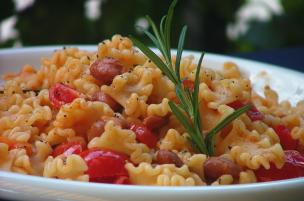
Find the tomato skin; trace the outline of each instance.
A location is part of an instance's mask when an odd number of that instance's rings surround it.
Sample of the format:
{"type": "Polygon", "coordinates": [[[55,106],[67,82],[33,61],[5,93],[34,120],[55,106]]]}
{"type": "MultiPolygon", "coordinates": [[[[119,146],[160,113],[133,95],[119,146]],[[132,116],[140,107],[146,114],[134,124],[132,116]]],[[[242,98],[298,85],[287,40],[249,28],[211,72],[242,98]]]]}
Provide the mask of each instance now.
{"type": "Polygon", "coordinates": [[[128,156],[124,154],[115,151],[109,150],[104,150],[95,148],[84,151],[80,155],[86,162],[88,166],[87,174],[89,175],[89,180],[92,182],[105,183],[128,184],[128,173],[124,166],[127,160],[128,162],[128,156]]]}
{"type": "Polygon", "coordinates": [[[53,151],[52,156],[55,157],[62,154],[67,157],[68,156],[74,154],[80,154],[82,152],[83,148],[81,143],[79,142],[66,142],[57,146],[53,151]]]}
{"type": "Polygon", "coordinates": [[[61,83],[57,83],[49,89],[49,96],[51,103],[53,107],[58,109],[63,105],[69,103],[73,102],[72,101],[80,96],[80,93],[73,89],[68,86],[61,83]]]}
{"type": "MultiPolygon", "coordinates": [[[[255,106],[256,105],[251,104],[252,106],[249,111],[248,110],[246,114],[248,115],[248,116],[252,121],[263,120],[264,116],[255,106]]],[[[247,104],[240,102],[242,101],[237,100],[231,103],[227,104],[228,106],[234,108],[234,109],[238,109],[246,105],[247,104]]]]}
{"type": "Polygon", "coordinates": [[[252,121],[263,120],[264,116],[256,107],[255,105],[252,105],[251,109],[247,112],[247,114],[252,121]]]}
{"type": "Polygon", "coordinates": [[[147,117],[143,120],[143,124],[150,130],[152,131],[156,131],[160,128],[164,126],[168,123],[169,119],[168,121],[168,116],[163,117],[154,115],[153,116],[149,116],[147,117]]]}
{"type": "Polygon", "coordinates": [[[25,149],[27,153],[27,155],[31,156],[33,152],[32,146],[28,143],[24,142],[20,142],[9,139],[3,136],[0,136],[0,143],[4,143],[8,145],[9,150],[16,149],[25,149]]]}
{"type": "Polygon", "coordinates": [[[286,161],[284,165],[281,169],[276,168],[275,165],[271,164],[270,169],[266,170],[265,168],[259,168],[259,169],[255,171],[256,176],[259,182],[263,182],[281,180],[295,178],[304,176],[304,156],[299,153],[298,151],[292,150],[285,150],[284,152],[286,157],[286,161]]]}
{"type": "Polygon", "coordinates": [[[136,139],[140,142],[145,144],[150,148],[155,148],[156,145],[158,140],[157,139],[157,138],[153,133],[152,131],[148,129],[146,125],[142,124],[132,124],[130,128],[136,135],[136,139]]]}
{"type": "Polygon", "coordinates": [[[282,125],[278,125],[274,127],[275,132],[276,132],[280,139],[280,142],[284,150],[294,150],[296,149],[298,145],[298,141],[293,139],[289,130],[286,126],[282,125]]]}
{"type": "Polygon", "coordinates": [[[188,79],[184,79],[182,82],[182,83],[184,87],[189,89],[191,93],[192,92],[194,91],[194,87],[195,85],[194,81],[188,79]]]}
{"type": "Polygon", "coordinates": [[[126,185],[131,184],[129,178],[130,177],[125,176],[121,176],[117,178],[113,183],[114,184],[125,184],[126,185]]]}

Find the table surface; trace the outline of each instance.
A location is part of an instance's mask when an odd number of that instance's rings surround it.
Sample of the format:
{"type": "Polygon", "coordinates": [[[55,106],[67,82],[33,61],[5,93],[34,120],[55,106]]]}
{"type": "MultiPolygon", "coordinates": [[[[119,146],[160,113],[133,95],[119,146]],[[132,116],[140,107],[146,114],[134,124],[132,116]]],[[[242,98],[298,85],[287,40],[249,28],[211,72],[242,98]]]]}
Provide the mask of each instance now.
{"type": "MultiPolygon", "coordinates": [[[[248,59],[264,62],[276,65],[299,71],[304,72],[304,47],[299,47],[301,48],[295,48],[281,49],[271,50],[256,52],[245,53],[241,53],[229,54],[232,56],[248,59]]],[[[0,201],[7,201],[9,200],[5,200],[0,198],[0,201]]]]}

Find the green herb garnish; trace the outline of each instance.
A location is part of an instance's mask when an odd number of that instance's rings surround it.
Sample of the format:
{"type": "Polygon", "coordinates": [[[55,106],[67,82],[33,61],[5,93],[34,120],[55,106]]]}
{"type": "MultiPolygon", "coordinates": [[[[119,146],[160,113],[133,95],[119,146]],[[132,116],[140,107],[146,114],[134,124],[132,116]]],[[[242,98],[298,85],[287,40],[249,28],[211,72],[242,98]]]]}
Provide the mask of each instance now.
{"type": "Polygon", "coordinates": [[[153,35],[151,32],[144,30],[144,33],[150,38],[153,43],[159,50],[163,58],[163,60],[148,47],[134,37],[130,36],[130,37],[133,42],[168,78],[175,84],[176,94],[179,101],[179,105],[171,101],[170,100],[169,105],[173,113],[189,134],[189,139],[195,149],[202,153],[209,155],[214,155],[214,136],[226,126],[241,115],[246,112],[251,108],[251,105],[246,105],[235,111],[224,119],[210,131],[204,135],[199,111],[199,102],[198,98],[199,90],[199,82],[200,84],[199,76],[204,53],[202,53],[197,66],[193,91],[190,91],[188,87],[183,86],[183,81],[180,76],[180,66],[187,28],[187,26],[183,27],[180,34],[177,51],[175,66],[173,66],[171,56],[171,41],[170,37],[171,33],[171,24],[175,6],[178,0],[174,0],[169,7],[168,14],[161,19],[160,26],[158,30],[152,19],[148,16],[146,17],[153,31],[153,35]]]}

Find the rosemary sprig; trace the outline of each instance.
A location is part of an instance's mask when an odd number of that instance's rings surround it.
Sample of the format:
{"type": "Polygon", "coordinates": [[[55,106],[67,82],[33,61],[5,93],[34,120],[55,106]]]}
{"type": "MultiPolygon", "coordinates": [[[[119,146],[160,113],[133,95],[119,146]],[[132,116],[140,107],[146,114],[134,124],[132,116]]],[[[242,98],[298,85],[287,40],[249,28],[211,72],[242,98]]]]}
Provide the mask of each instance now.
{"type": "Polygon", "coordinates": [[[214,155],[214,136],[226,126],[241,115],[246,112],[251,108],[251,105],[247,105],[235,111],[224,119],[214,128],[205,135],[204,134],[199,109],[199,99],[198,99],[200,79],[199,80],[200,71],[204,53],[201,54],[196,70],[193,92],[184,86],[180,76],[180,66],[187,29],[187,25],[183,27],[180,34],[177,51],[175,66],[173,66],[171,56],[171,41],[170,37],[171,33],[171,26],[174,10],[177,0],[174,0],[169,7],[168,14],[161,19],[160,26],[158,30],[152,19],[147,15],[147,19],[153,31],[153,34],[148,31],[144,30],[144,33],[150,38],[153,43],[159,50],[163,58],[163,60],[149,48],[137,39],[131,36],[130,37],[133,42],[149,59],[153,61],[156,66],[175,84],[176,95],[179,101],[179,104],[174,103],[173,101],[169,101],[169,105],[173,113],[189,134],[189,139],[195,149],[202,153],[209,155],[214,155]]]}

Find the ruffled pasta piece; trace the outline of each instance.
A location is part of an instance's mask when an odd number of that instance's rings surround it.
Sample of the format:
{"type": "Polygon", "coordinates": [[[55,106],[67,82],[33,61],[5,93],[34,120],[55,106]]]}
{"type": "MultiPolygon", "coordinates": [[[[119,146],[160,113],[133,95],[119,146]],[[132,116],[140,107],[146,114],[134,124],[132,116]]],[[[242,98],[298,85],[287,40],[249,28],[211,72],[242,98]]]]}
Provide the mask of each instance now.
{"type": "Polygon", "coordinates": [[[199,175],[201,179],[202,178],[206,178],[204,176],[204,164],[207,159],[207,156],[204,154],[195,154],[186,159],[184,157],[184,163],[187,165],[191,172],[193,172],[199,175]]]}
{"type": "Polygon", "coordinates": [[[212,183],[211,186],[225,185],[229,185],[233,183],[233,177],[230,175],[225,174],[225,175],[220,176],[217,180],[212,183]]]}
{"type": "Polygon", "coordinates": [[[256,183],[257,181],[256,177],[253,171],[251,170],[248,170],[240,172],[239,177],[239,179],[235,179],[230,175],[223,175],[220,177],[215,181],[211,184],[212,186],[225,185],[229,185],[235,183],[243,184],[252,183],[256,183]]]}
{"type": "Polygon", "coordinates": [[[140,163],[137,167],[130,163],[127,163],[125,166],[128,171],[131,183],[138,185],[146,185],[169,186],[187,186],[202,185],[206,184],[200,179],[198,175],[189,171],[188,167],[184,165],[178,169],[175,165],[170,164],[160,165],[156,165],[154,168],[151,164],[145,163],[140,163]]]}
{"type": "Polygon", "coordinates": [[[293,113],[294,114],[290,114],[283,117],[281,119],[284,125],[288,126],[287,127],[292,129],[292,128],[301,126],[301,124],[303,120],[303,119],[299,114],[293,113]]]}
{"type": "MultiPolygon", "coordinates": [[[[194,56],[192,55],[184,57],[181,59],[180,68],[180,74],[181,78],[185,78],[187,77],[189,79],[194,80],[197,64],[194,63],[194,56]]],[[[175,57],[174,59],[174,64],[175,62],[175,57]]]]}
{"type": "Polygon", "coordinates": [[[239,176],[239,182],[240,184],[255,183],[257,182],[257,179],[254,172],[251,170],[245,170],[247,171],[242,171],[239,176]]]}
{"type": "Polygon", "coordinates": [[[9,129],[3,132],[2,135],[3,136],[9,139],[16,141],[23,142],[27,142],[29,141],[31,137],[38,135],[39,131],[38,128],[29,126],[19,126],[12,129],[9,129]]]}
{"type": "Polygon", "coordinates": [[[191,150],[191,146],[189,143],[187,139],[187,134],[182,135],[177,131],[174,129],[169,129],[163,139],[161,139],[159,143],[159,147],[160,149],[171,150],[175,150],[179,151],[184,150],[191,150]]]}
{"type": "Polygon", "coordinates": [[[134,49],[132,41],[128,38],[117,34],[113,36],[111,40],[105,40],[98,45],[98,56],[99,58],[110,57],[118,59],[123,64],[125,68],[124,70],[127,71],[128,69],[133,67],[137,65],[141,65],[144,64],[147,59],[142,53],[134,49]]]}
{"type": "Polygon", "coordinates": [[[303,147],[304,147],[304,128],[302,127],[296,127],[292,129],[291,134],[292,138],[296,140],[299,140],[299,144],[303,147]]]}
{"type": "Polygon", "coordinates": [[[54,145],[62,143],[66,141],[68,141],[66,140],[73,137],[77,134],[76,133],[73,129],[69,128],[62,128],[54,127],[56,128],[52,128],[47,134],[43,133],[40,136],[40,137],[43,141],[47,142],[52,145],[54,145]]]}
{"type": "Polygon", "coordinates": [[[84,75],[80,78],[76,79],[73,81],[73,85],[77,91],[82,92],[80,93],[86,94],[90,96],[92,96],[92,95],[100,90],[100,88],[97,83],[96,84],[94,78],[90,75],[86,75],[88,74],[84,75]]]}
{"type": "Polygon", "coordinates": [[[136,135],[131,130],[123,129],[115,125],[113,121],[110,121],[106,124],[104,133],[99,137],[96,137],[91,140],[88,145],[88,148],[93,148],[95,147],[109,149],[123,153],[129,155],[132,162],[137,163],[146,162],[151,163],[152,161],[152,155],[148,152],[150,151],[148,147],[144,144],[136,142],[136,135]]]}
{"type": "Polygon", "coordinates": [[[9,149],[8,145],[4,143],[0,143],[0,164],[6,160],[8,156],[9,152],[8,148],[9,149]]]}
{"type": "Polygon", "coordinates": [[[58,156],[59,157],[54,158],[51,156],[49,156],[45,163],[43,174],[44,177],[55,178],[74,180],[83,181],[88,181],[88,175],[85,174],[85,172],[88,168],[85,161],[78,155],[73,154],[66,157],[66,158],[58,156]]]}
{"type": "Polygon", "coordinates": [[[110,95],[123,106],[126,101],[130,96],[132,93],[136,93],[140,96],[143,96],[147,98],[151,93],[153,88],[153,86],[152,82],[153,78],[158,77],[161,73],[158,69],[145,67],[141,66],[137,66],[130,72],[123,73],[122,75],[118,76],[115,77],[111,85],[112,86],[106,86],[106,85],[102,87],[102,90],[110,95]],[[115,93],[122,93],[116,96],[115,97],[115,93]],[[121,100],[118,99],[120,98],[121,100]]]}
{"type": "Polygon", "coordinates": [[[6,78],[8,80],[13,80],[17,82],[22,88],[29,89],[35,89],[48,88],[53,85],[57,82],[63,82],[68,83],[81,76],[80,72],[84,72],[89,67],[89,63],[87,57],[91,58],[93,54],[85,51],[81,51],[76,48],[67,48],[62,50],[58,50],[54,53],[50,59],[46,58],[42,58],[41,67],[37,72],[32,66],[27,65],[23,68],[21,72],[15,75],[7,75],[6,78]]]}
{"type": "Polygon", "coordinates": [[[223,104],[227,104],[232,102],[236,100],[249,100],[251,96],[251,91],[250,80],[243,78],[235,79],[237,78],[233,78],[231,79],[227,79],[215,80],[211,82],[211,86],[209,86],[205,83],[203,81],[200,85],[199,96],[200,100],[203,100],[207,102],[209,108],[217,109],[218,106],[223,104]]]}
{"type": "Polygon", "coordinates": [[[14,97],[18,98],[15,103],[9,107],[7,111],[4,111],[0,113],[0,131],[2,131],[20,126],[20,125],[27,126],[43,125],[48,123],[47,122],[52,119],[52,114],[51,110],[49,106],[42,106],[40,97],[32,96],[23,98],[21,95],[17,95],[14,97]]]}
{"type": "Polygon", "coordinates": [[[63,105],[58,113],[54,122],[54,126],[60,128],[71,128],[75,130],[76,134],[80,135],[84,135],[91,125],[102,116],[113,116],[114,114],[110,107],[106,104],[102,102],[95,102],[87,101],[83,99],[79,98],[78,98],[73,101],[73,102],[69,104],[63,105]]]}
{"type": "Polygon", "coordinates": [[[132,117],[136,118],[142,116],[146,114],[147,106],[145,99],[142,98],[144,97],[139,97],[138,94],[134,93],[132,93],[130,97],[127,100],[125,104],[125,111],[126,115],[132,116],[132,117]]]}
{"type": "Polygon", "coordinates": [[[157,104],[150,104],[147,108],[147,116],[161,116],[163,117],[170,113],[171,111],[170,107],[168,103],[169,103],[169,100],[167,98],[163,98],[165,99],[162,99],[161,103],[157,104]]]}
{"type": "Polygon", "coordinates": [[[282,118],[282,119],[286,125],[291,124],[289,127],[291,128],[293,125],[292,121],[296,118],[297,118],[296,123],[298,126],[299,121],[298,119],[302,117],[303,119],[304,107],[304,102],[302,101],[298,102],[294,107],[289,101],[285,101],[279,102],[279,97],[277,93],[272,89],[268,86],[265,86],[264,91],[264,97],[258,96],[260,95],[255,94],[252,98],[255,104],[258,106],[259,110],[266,114],[271,115],[282,118]]]}
{"type": "Polygon", "coordinates": [[[22,104],[22,103],[25,98],[22,94],[22,90],[18,83],[14,81],[8,81],[4,83],[3,90],[3,94],[0,94],[0,109],[2,112],[6,111],[13,105],[18,105],[22,104]]]}
{"type": "Polygon", "coordinates": [[[270,169],[270,162],[274,163],[278,168],[282,167],[284,164],[285,159],[284,154],[284,153],[280,144],[276,144],[268,148],[261,149],[258,145],[250,144],[246,145],[246,144],[241,145],[243,146],[235,146],[231,149],[231,153],[230,153],[232,157],[239,165],[247,167],[251,169],[257,169],[261,166],[262,166],[266,169],[270,169]]]}
{"type": "Polygon", "coordinates": [[[153,68],[158,71],[154,75],[154,79],[152,80],[153,88],[151,95],[149,97],[149,103],[153,104],[157,104],[161,102],[165,98],[173,98],[175,95],[175,86],[172,81],[167,78],[169,77],[164,76],[161,72],[155,65],[151,60],[147,60],[145,64],[143,64],[143,66],[151,68],[153,68]]]}
{"type": "Polygon", "coordinates": [[[279,143],[279,139],[275,132],[271,128],[267,129],[265,133],[259,134],[256,130],[251,131],[247,130],[243,122],[239,120],[235,120],[233,123],[233,127],[229,134],[220,142],[217,145],[217,150],[218,154],[229,153],[234,161],[241,166],[246,167],[250,169],[257,169],[261,166],[267,169],[271,168],[270,167],[270,163],[274,163],[278,168],[282,167],[285,161],[285,156],[282,148],[279,143]]]}
{"type": "Polygon", "coordinates": [[[29,92],[25,94],[12,94],[8,100],[11,105],[6,105],[7,110],[3,111],[0,111],[0,129],[1,135],[11,140],[22,142],[28,142],[35,138],[35,137],[39,135],[39,128],[47,125],[52,118],[52,112],[49,106],[45,105],[45,101],[43,97],[44,90],[38,96],[33,92],[29,92]]]}
{"type": "Polygon", "coordinates": [[[30,160],[35,172],[35,175],[42,175],[44,167],[44,163],[47,158],[52,152],[53,151],[49,143],[45,142],[37,141],[35,143],[35,150],[34,154],[30,159],[30,160]]]}
{"type": "Polygon", "coordinates": [[[65,83],[73,83],[74,80],[80,77],[83,72],[84,72],[85,68],[79,59],[72,58],[68,58],[66,62],[65,61],[65,65],[58,69],[55,75],[54,80],[51,84],[51,86],[56,83],[60,83],[58,82],[65,83]]]}
{"type": "MultiPolygon", "coordinates": [[[[24,174],[33,174],[34,171],[33,171],[30,160],[27,154],[25,149],[13,149],[9,151],[8,152],[8,153],[5,161],[1,162],[0,165],[0,170],[9,171],[24,174]]],[[[6,148],[2,146],[0,147],[2,153],[7,153],[6,148]]]]}
{"type": "Polygon", "coordinates": [[[233,109],[225,105],[222,105],[218,106],[216,110],[214,109],[210,109],[205,101],[202,101],[200,105],[201,121],[201,122],[203,126],[203,130],[207,130],[207,131],[212,129],[222,120],[234,111],[233,109]]]}
{"type": "Polygon", "coordinates": [[[224,76],[223,77],[228,79],[235,78],[239,78],[241,77],[241,73],[237,65],[238,64],[236,64],[232,62],[225,62],[223,66],[223,71],[220,73],[224,76]]]}
{"type": "Polygon", "coordinates": [[[109,95],[125,108],[125,111],[128,116],[138,117],[138,115],[145,115],[146,111],[146,102],[148,98],[152,92],[153,88],[153,79],[162,75],[159,69],[140,66],[136,66],[131,72],[127,72],[121,75],[115,77],[111,85],[110,86],[104,85],[100,89],[109,95]],[[138,111],[135,110],[136,107],[139,107],[138,111]]]}

